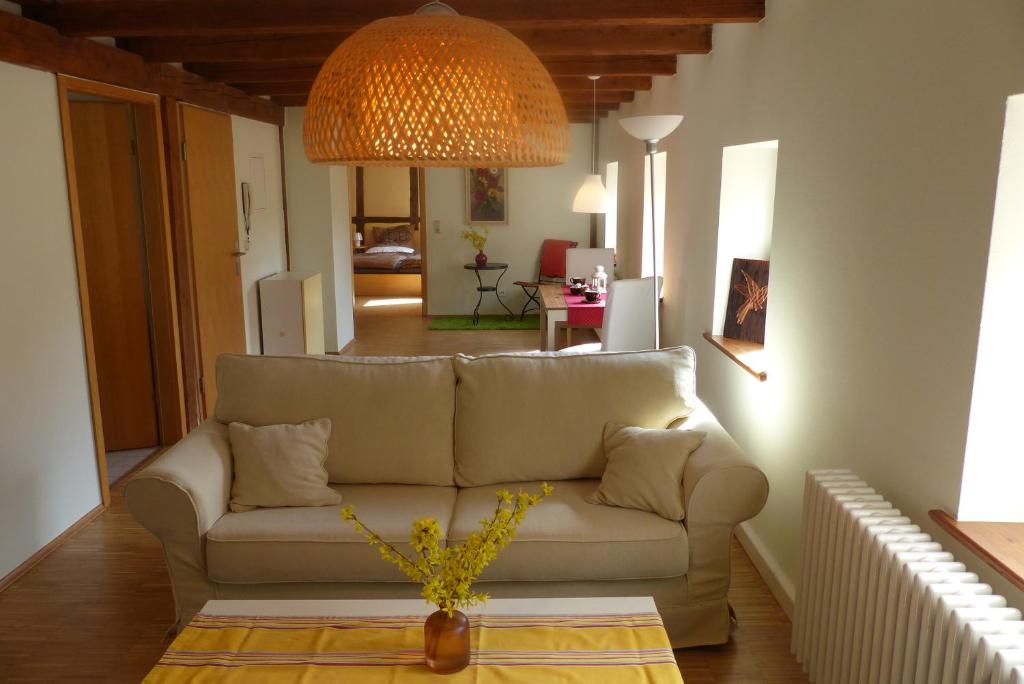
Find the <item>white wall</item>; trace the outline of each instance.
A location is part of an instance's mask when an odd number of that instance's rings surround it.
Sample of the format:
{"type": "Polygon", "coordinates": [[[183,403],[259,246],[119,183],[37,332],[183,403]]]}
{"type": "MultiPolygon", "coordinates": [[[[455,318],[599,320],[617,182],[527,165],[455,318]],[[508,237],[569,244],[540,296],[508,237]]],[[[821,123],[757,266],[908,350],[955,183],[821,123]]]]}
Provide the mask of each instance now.
{"type": "Polygon", "coordinates": [[[284,131],[287,204],[291,269],[297,272],[321,272],[324,291],[325,333],[327,351],[338,351],[354,338],[350,220],[348,202],[347,167],[311,164],[306,158],[302,138],[302,130],[305,108],[287,108],[284,131]]]}
{"type": "MultiPolygon", "coordinates": [[[[241,258],[241,267],[247,347],[248,353],[260,353],[260,326],[258,288],[257,280],[287,269],[279,132],[278,126],[232,115],[232,127],[236,183],[235,194],[238,207],[239,244],[245,246],[245,237],[240,188],[242,182],[252,183],[255,188],[262,188],[262,209],[254,209],[251,215],[250,241],[247,254],[241,258]],[[258,160],[262,160],[263,178],[257,178],[259,166],[258,160]]],[[[261,203],[257,197],[256,205],[261,203]]]]}
{"type": "Polygon", "coordinates": [[[72,237],[55,75],[0,63],[0,118],[0,321],[0,474],[0,577],[5,575],[101,503],[95,456],[72,237]]]}
{"type": "MultiPolygon", "coordinates": [[[[503,299],[517,315],[525,299],[520,288],[511,284],[518,279],[536,279],[541,242],[546,238],[575,240],[583,247],[590,246],[589,214],[574,214],[571,209],[573,198],[590,170],[590,124],[572,124],[570,128],[570,151],[567,163],[554,167],[508,169],[507,192],[509,204],[509,225],[490,225],[490,236],[484,251],[492,261],[509,263],[509,270],[502,279],[503,299]]],[[[463,269],[463,265],[473,261],[475,250],[459,236],[467,227],[465,207],[465,169],[435,169],[426,170],[426,187],[428,295],[429,314],[471,314],[477,300],[476,284],[474,273],[463,269]],[[440,233],[434,233],[434,221],[441,221],[440,233]]],[[[485,295],[482,313],[504,313],[492,295],[485,295]]],[[[496,274],[484,273],[489,285],[496,274]]]]}
{"type": "MultiPolygon", "coordinates": [[[[620,114],[683,113],[686,121],[660,148],[668,151],[665,339],[697,349],[699,393],[771,481],[772,492],[764,512],[745,528],[765,552],[783,588],[791,588],[797,576],[803,472],[810,467],[851,467],[930,532],[929,508],[957,509],[1006,98],[1024,91],[1024,2],[991,0],[970,13],[956,0],[905,0],[895,3],[836,0],[769,0],[766,20],[756,25],[717,25],[711,55],[680,57],[677,76],[656,78],[652,92],[642,94],[620,114]],[[768,381],[760,384],[700,338],[712,326],[722,148],[765,140],[779,140],[767,333],[768,381]]],[[[620,246],[635,250],[641,148],[613,124],[603,127],[602,162],[620,159],[620,246]]],[[[983,565],[957,546],[953,549],[975,567],[983,565]]]]}

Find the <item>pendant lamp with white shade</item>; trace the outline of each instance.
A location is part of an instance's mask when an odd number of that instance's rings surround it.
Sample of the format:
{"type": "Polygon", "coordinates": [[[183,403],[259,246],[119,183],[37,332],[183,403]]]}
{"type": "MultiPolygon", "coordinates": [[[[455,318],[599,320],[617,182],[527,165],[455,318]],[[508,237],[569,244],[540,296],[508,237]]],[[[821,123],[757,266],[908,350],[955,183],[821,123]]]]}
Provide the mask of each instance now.
{"type": "Polygon", "coordinates": [[[588,77],[593,83],[593,113],[592,136],[592,169],[575,195],[572,210],[577,213],[602,214],[606,212],[606,192],[601,177],[596,171],[597,157],[597,137],[596,84],[600,76],[594,75],[588,77]]]}
{"type": "Polygon", "coordinates": [[[657,261],[657,214],[655,202],[655,176],[654,157],[657,153],[658,142],[672,133],[684,119],[683,115],[651,115],[624,118],[619,120],[620,124],[629,135],[645,142],[645,152],[649,162],[651,221],[652,231],[651,240],[653,288],[654,324],[654,348],[660,348],[660,298],[657,261]]]}

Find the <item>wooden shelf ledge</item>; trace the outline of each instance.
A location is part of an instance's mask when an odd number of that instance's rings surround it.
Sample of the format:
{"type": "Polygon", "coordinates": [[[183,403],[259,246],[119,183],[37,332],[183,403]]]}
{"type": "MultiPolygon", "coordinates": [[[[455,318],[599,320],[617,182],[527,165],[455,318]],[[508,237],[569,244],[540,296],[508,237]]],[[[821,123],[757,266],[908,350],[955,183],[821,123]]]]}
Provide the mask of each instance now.
{"type": "Polygon", "coordinates": [[[944,510],[931,510],[928,515],[942,528],[1010,582],[1018,589],[1024,591],[1024,523],[972,522],[959,521],[944,510]]]}
{"type": "Polygon", "coordinates": [[[762,382],[767,381],[767,373],[765,367],[764,346],[755,342],[733,339],[704,332],[702,337],[719,350],[747,372],[762,382]]]}

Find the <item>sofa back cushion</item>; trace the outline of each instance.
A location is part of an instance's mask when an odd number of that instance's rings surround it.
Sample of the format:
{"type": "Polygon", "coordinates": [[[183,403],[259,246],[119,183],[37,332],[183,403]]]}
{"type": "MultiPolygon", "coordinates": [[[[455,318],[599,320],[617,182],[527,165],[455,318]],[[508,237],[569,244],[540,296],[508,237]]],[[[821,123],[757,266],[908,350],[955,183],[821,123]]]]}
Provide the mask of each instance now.
{"type": "Polygon", "coordinates": [[[521,481],[601,478],[605,467],[602,439],[605,424],[610,422],[648,428],[665,428],[673,421],[689,414],[696,404],[693,349],[682,347],[654,351],[583,354],[505,354],[473,358],[460,355],[453,361],[458,378],[456,418],[456,484],[466,487],[521,481]]]}
{"type": "Polygon", "coordinates": [[[453,428],[455,397],[455,378],[450,357],[419,357],[341,358],[253,356],[226,354],[218,357],[216,419],[222,423],[239,422],[257,426],[287,423],[296,424],[320,418],[330,418],[332,426],[325,465],[331,482],[349,484],[387,483],[392,484],[453,485],[453,428]]]}

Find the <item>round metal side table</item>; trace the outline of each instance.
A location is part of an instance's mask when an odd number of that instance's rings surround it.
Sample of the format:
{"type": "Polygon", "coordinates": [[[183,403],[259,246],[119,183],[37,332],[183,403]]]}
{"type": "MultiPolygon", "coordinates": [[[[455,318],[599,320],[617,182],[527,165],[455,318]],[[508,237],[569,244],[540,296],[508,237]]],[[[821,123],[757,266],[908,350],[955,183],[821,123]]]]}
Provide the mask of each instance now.
{"type": "Polygon", "coordinates": [[[502,300],[499,293],[499,285],[502,277],[508,269],[508,264],[496,262],[489,262],[483,266],[479,266],[475,263],[465,264],[464,269],[474,271],[478,281],[478,300],[473,313],[473,322],[476,326],[479,322],[480,316],[479,312],[482,301],[483,294],[487,292],[493,292],[498,302],[508,313],[505,317],[506,320],[511,320],[514,314],[502,300]],[[480,271],[500,271],[493,286],[488,286],[483,284],[480,271]]]}

